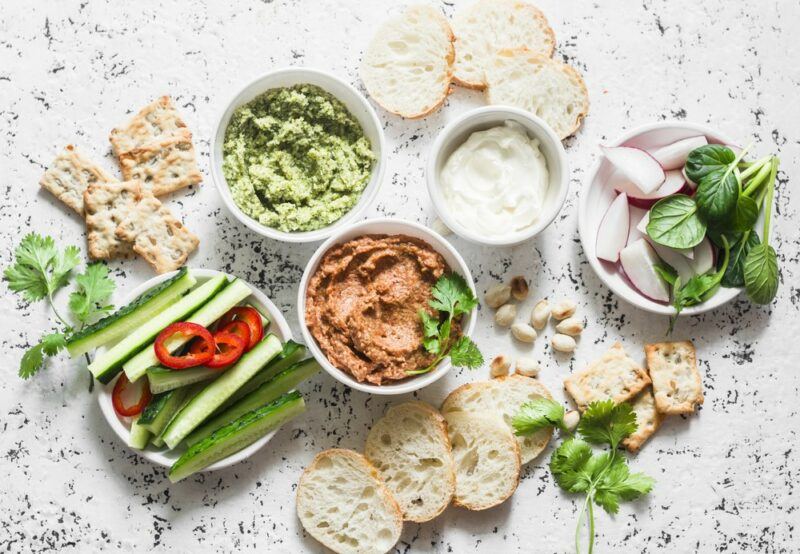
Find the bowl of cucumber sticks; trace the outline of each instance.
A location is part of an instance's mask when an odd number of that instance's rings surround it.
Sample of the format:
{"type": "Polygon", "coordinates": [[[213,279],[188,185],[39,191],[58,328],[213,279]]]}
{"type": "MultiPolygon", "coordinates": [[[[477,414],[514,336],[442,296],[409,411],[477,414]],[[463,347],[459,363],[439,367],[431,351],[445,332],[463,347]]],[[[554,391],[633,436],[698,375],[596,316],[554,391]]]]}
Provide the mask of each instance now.
{"type": "Polygon", "coordinates": [[[169,468],[168,477],[174,483],[198,472],[218,470],[244,460],[264,446],[283,424],[303,413],[305,406],[297,387],[321,370],[317,362],[306,358],[306,347],[293,341],[288,324],[278,308],[255,287],[240,279],[212,269],[185,269],[155,277],[130,292],[119,305],[124,306],[71,340],[70,349],[73,355],[93,352],[89,369],[100,384],[94,388],[103,415],[119,438],[148,461],[169,468]]]}

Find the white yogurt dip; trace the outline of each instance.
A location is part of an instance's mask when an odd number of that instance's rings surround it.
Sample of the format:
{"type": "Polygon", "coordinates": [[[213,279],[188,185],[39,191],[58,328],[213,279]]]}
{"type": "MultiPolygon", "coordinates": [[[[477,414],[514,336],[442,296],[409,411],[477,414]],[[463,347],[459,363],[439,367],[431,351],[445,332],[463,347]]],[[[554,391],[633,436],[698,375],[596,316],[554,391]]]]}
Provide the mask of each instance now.
{"type": "Polygon", "coordinates": [[[548,171],[545,158],[539,148],[539,141],[528,136],[524,127],[518,123],[508,120],[504,124],[482,131],[476,131],[448,157],[439,179],[450,216],[470,231],[494,238],[499,238],[522,232],[534,225],[541,213],[545,194],[548,186],[548,171]]]}

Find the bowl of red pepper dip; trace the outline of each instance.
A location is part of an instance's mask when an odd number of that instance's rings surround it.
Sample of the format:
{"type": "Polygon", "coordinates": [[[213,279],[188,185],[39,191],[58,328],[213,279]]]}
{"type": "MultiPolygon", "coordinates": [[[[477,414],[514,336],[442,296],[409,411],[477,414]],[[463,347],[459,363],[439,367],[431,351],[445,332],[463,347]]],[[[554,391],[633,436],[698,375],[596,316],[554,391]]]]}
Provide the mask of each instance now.
{"type": "MultiPolygon", "coordinates": [[[[305,341],[313,355],[334,378],[358,390],[380,394],[400,394],[419,389],[441,378],[451,367],[446,359],[423,375],[408,375],[429,366],[436,358],[423,347],[423,331],[419,311],[424,310],[434,317],[439,315],[429,304],[433,286],[442,274],[458,272],[475,292],[471,274],[460,255],[438,234],[418,224],[395,219],[375,219],[353,225],[322,244],[309,263],[302,278],[298,299],[300,324],[305,341]]],[[[469,335],[474,328],[475,314],[473,309],[452,327],[451,336],[469,335]]]]}

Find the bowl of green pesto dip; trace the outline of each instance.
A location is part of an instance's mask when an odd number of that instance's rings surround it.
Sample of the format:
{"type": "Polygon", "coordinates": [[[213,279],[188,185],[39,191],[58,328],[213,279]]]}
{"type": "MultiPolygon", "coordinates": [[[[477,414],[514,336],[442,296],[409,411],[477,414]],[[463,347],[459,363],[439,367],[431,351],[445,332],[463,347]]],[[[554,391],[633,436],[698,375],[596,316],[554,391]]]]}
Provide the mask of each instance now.
{"type": "Polygon", "coordinates": [[[374,111],[365,98],[349,84],[328,73],[304,68],[289,68],[268,73],[245,86],[228,105],[217,125],[212,146],[212,169],[214,181],[226,205],[236,218],[253,230],[269,238],[292,242],[309,242],[321,240],[361,216],[375,197],[383,174],[384,137],[381,126],[374,111]]]}

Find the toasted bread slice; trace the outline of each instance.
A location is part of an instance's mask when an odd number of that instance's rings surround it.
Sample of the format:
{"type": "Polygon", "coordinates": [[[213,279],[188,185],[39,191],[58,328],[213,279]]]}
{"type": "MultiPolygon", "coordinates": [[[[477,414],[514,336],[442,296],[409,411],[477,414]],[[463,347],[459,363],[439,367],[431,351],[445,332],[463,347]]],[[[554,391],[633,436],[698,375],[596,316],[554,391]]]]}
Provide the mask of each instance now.
{"type": "Polygon", "coordinates": [[[631,399],[651,383],[650,379],[644,369],[635,361],[627,356],[622,345],[617,342],[599,359],[593,362],[585,369],[569,376],[564,382],[565,388],[573,398],[581,411],[585,411],[589,404],[595,401],[611,399],[617,404],[631,399]]]}
{"type": "Polygon", "coordinates": [[[697,368],[697,364],[695,348],[691,341],[681,341],[650,344],[645,345],[647,364],[652,381],[656,409],[663,414],[684,414],[694,412],[697,405],[702,404],[704,400],[701,377],[697,368]]]}
{"type": "Polygon", "coordinates": [[[487,100],[490,104],[508,105],[529,111],[541,118],[550,126],[561,139],[568,137],[580,127],[582,119],[588,114],[589,108],[588,90],[580,74],[570,66],[524,48],[498,51],[486,69],[488,86],[486,90],[487,100]]]}
{"type": "Polygon", "coordinates": [[[445,420],[437,410],[424,402],[406,402],[392,407],[375,424],[368,435],[365,448],[365,456],[378,470],[400,506],[405,520],[417,522],[429,521],[444,511],[451,501],[455,490],[455,480],[454,465],[445,420]]]}
{"type": "Polygon", "coordinates": [[[531,4],[516,0],[480,0],[470,6],[456,12],[452,21],[456,54],[454,70],[454,80],[458,85],[483,90],[487,84],[485,69],[491,64],[495,52],[506,49],[526,47],[531,52],[548,57],[552,56],[555,46],[555,35],[546,18],[540,10],[531,4]]]}
{"type": "Polygon", "coordinates": [[[648,439],[654,434],[661,424],[663,417],[656,409],[652,388],[648,386],[633,399],[631,405],[637,419],[637,431],[623,440],[622,445],[631,452],[637,452],[648,439]]]}
{"type": "Polygon", "coordinates": [[[448,95],[452,78],[454,54],[453,35],[448,22],[440,12],[428,6],[411,6],[402,15],[390,19],[378,28],[364,55],[361,70],[361,77],[371,97],[387,111],[408,118],[424,117],[439,107],[448,95]]]}
{"type": "Polygon", "coordinates": [[[402,530],[402,513],[399,506],[387,488],[376,469],[359,453],[343,449],[330,449],[319,453],[303,473],[298,484],[296,506],[299,519],[307,532],[326,547],[339,554],[384,553],[391,549],[398,540],[402,530]]]}
{"type": "MultiPolygon", "coordinates": [[[[449,394],[441,408],[444,416],[455,413],[488,411],[498,414],[511,431],[511,421],[521,405],[540,397],[553,399],[548,390],[536,379],[515,374],[486,381],[475,382],[460,386],[449,394]]],[[[552,436],[553,429],[549,427],[530,436],[516,436],[520,451],[521,463],[527,463],[534,459],[544,450],[552,436]]]]}
{"type": "Polygon", "coordinates": [[[456,486],[454,504],[473,510],[484,510],[500,504],[510,497],[518,487],[521,465],[518,445],[510,430],[500,417],[494,412],[458,412],[445,415],[456,468],[456,486]]]}

